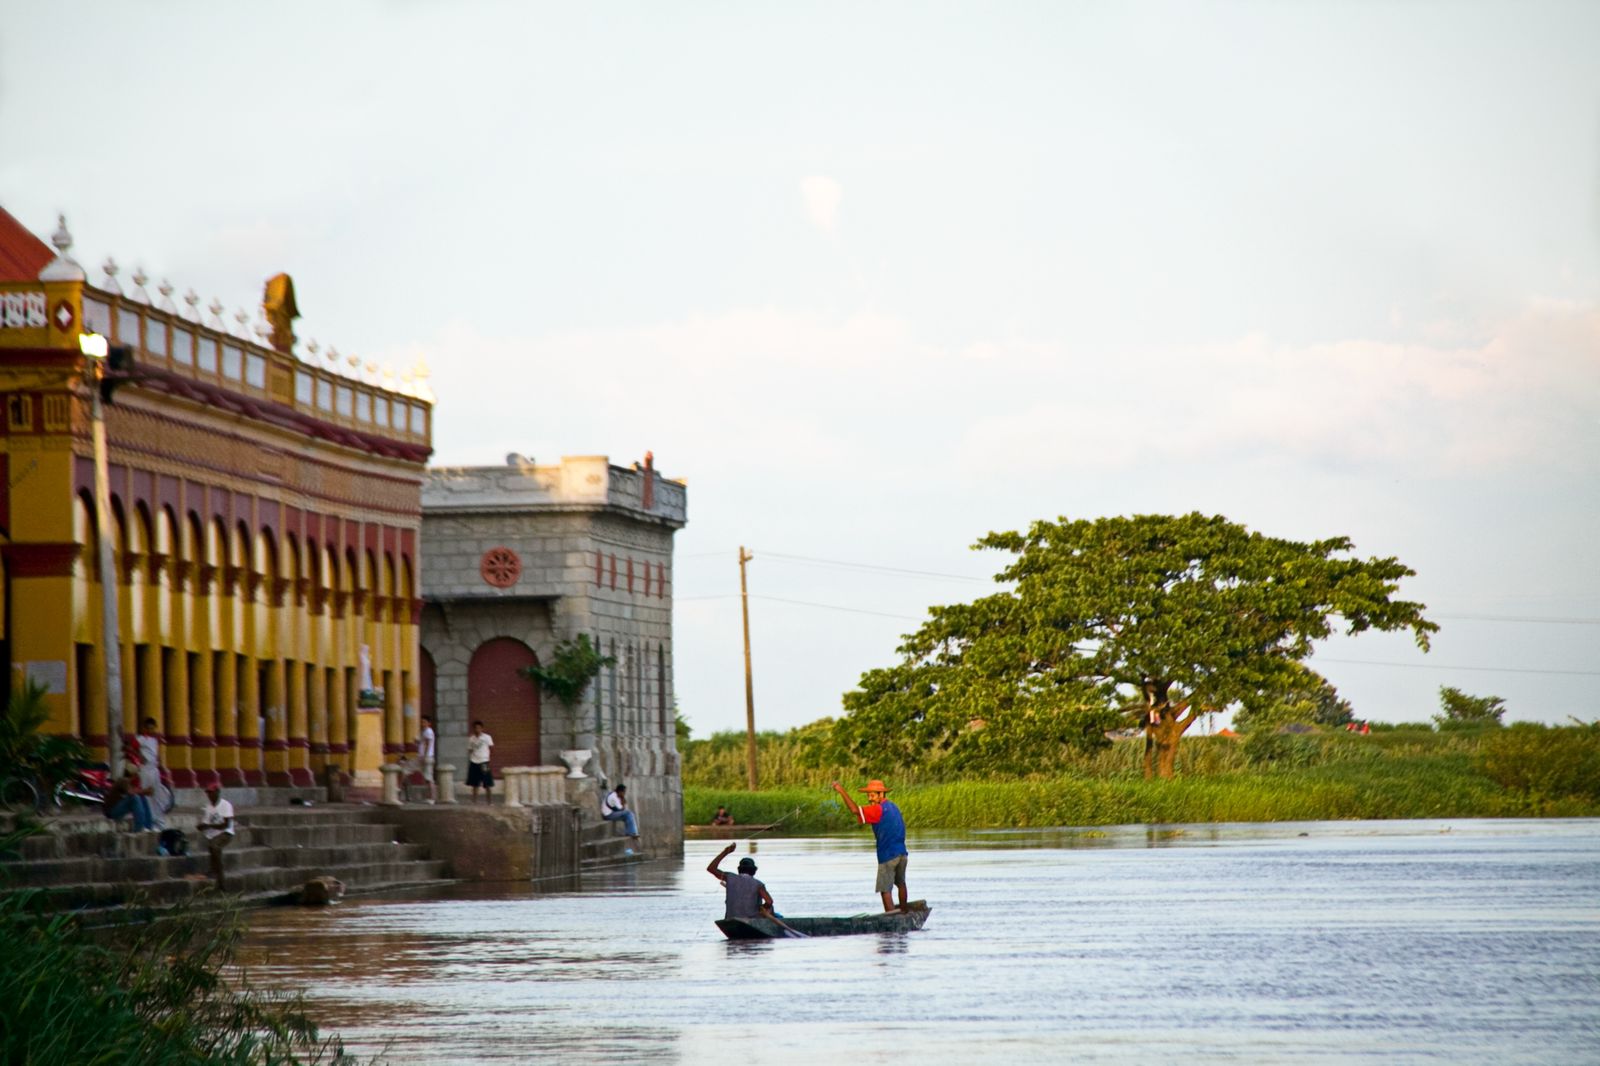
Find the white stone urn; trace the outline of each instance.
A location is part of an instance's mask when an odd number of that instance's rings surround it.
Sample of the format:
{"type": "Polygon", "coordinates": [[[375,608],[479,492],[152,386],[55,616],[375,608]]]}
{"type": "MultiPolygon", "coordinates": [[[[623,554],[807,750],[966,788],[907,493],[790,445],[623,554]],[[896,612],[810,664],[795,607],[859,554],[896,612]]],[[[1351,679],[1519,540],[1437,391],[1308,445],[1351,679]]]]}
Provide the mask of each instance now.
{"type": "Polygon", "coordinates": [[[592,756],[592,751],[588,749],[569,749],[561,752],[560,757],[569,769],[567,779],[581,779],[587,776],[582,770],[592,756]]]}

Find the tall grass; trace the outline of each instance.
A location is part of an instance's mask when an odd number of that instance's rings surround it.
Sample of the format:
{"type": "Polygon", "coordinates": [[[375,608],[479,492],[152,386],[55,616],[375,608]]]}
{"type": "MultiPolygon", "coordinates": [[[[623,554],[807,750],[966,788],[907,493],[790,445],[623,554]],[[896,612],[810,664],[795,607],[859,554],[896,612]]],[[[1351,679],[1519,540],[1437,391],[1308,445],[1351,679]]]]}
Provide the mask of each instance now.
{"type": "Polygon", "coordinates": [[[0,1061],[19,1064],[73,1064],[77,1066],[275,1066],[299,1063],[351,1064],[337,1040],[322,1038],[296,997],[258,991],[224,976],[243,931],[238,911],[230,907],[182,908],[157,920],[132,910],[101,917],[108,924],[92,929],[72,915],[39,913],[32,908],[33,893],[18,891],[0,898],[0,1061]]]}
{"type": "MultiPolygon", "coordinates": [[[[1120,742],[1102,751],[1065,758],[1057,772],[1046,775],[940,780],[928,773],[900,775],[889,783],[911,826],[925,828],[984,828],[1206,822],[1467,817],[1600,815],[1600,791],[1590,784],[1600,733],[1578,729],[1543,731],[1436,732],[1415,728],[1358,736],[1342,733],[1188,738],[1181,745],[1176,776],[1170,780],[1144,780],[1142,742],[1120,742]]],[[[779,832],[823,832],[851,827],[852,821],[826,786],[836,778],[853,788],[861,782],[834,769],[807,767],[793,734],[762,737],[761,792],[744,791],[743,749],[704,750],[685,759],[685,818],[692,823],[708,821],[718,804],[726,805],[740,823],[770,823],[787,816],[779,832]]]]}

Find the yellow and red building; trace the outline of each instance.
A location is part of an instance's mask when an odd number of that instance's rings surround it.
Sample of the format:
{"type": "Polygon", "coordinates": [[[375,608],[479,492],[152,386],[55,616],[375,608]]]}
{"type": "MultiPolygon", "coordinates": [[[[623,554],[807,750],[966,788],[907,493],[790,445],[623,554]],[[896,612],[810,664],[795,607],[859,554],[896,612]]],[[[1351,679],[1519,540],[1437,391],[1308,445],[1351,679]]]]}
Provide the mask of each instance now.
{"type": "Polygon", "coordinates": [[[104,756],[109,723],[101,581],[116,581],[123,720],[129,732],[147,716],[157,719],[175,785],[312,785],[331,767],[367,776],[414,742],[417,728],[420,494],[430,447],[431,405],[422,389],[392,385],[295,355],[293,286],[283,274],[269,282],[261,330],[225,323],[214,301],[207,316],[191,290],[180,308],[164,283],[152,299],[139,276],[125,292],[112,271],[96,286],[72,259],[64,221],[50,247],[0,209],[0,658],[14,682],[26,679],[45,688],[52,732],[79,736],[104,756]],[[113,573],[100,573],[92,426],[92,366],[78,344],[85,331],[134,348],[137,371],[106,406],[113,573]]]}

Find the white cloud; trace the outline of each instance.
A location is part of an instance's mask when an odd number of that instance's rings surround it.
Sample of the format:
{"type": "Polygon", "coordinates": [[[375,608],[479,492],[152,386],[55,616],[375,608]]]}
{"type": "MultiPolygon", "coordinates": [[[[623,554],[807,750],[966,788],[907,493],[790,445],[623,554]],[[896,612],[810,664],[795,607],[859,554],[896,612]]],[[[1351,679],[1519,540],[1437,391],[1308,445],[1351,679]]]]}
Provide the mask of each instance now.
{"type": "Polygon", "coordinates": [[[1041,467],[1120,467],[1224,456],[1270,458],[1335,465],[1396,464],[1449,476],[1532,463],[1561,467],[1594,462],[1600,435],[1592,412],[1600,407],[1600,311],[1586,305],[1547,303],[1532,305],[1476,346],[1352,339],[1298,348],[1275,346],[1256,336],[1228,344],[1153,352],[1066,373],[1041,362],[1018,370],[1033,386],[1015,409],[985,413],[967,423],[961,462],[970,473],[1025,456],[1041,467]]]}
{"type": "Polygon", "coordinates": [[[842,186],[833,178],[821,175],[811,175],[800,180],[799,187],[808,217],[818,229],[831,236],[836,232],[839,208],[842,200],[842,186]]]}

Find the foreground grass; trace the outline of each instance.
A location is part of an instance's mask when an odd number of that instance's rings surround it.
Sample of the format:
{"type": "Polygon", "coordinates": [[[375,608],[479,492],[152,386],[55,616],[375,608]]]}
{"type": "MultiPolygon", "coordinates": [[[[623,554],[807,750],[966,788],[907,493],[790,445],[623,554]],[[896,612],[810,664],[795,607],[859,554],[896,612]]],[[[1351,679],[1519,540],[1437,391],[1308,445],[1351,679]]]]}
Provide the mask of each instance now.
{"type": "Polygon", "coordinates": [[[34,909],[35,894],[25,891],[5,892],[0,890],[0,1062],[41,1066],[70,1063],[74,1066],[269,1066],[318,1063],[340,1066],[353,1063],[336,1040],[321,1037],[299,998],[254,990],[229,968],[244,928],[237,907],[226,904],[180,908],[157,917],[131,908],[96,916],[94,928],[75,915],[43,913],[34,909]]]}
{"type": "MultiPolygon", "coordinates": [[[[930,780],[931,773],[889,782],[912,827],[959,829],[1212,822],[1543,816],[1600,816],[1600,794],[1593,784],[1600,736],[1591,730],[1436,734],[1420,730],[1361,738],[1342,735],[1264,738],[1251,744],[1224,738],[1187,739],[1176,778],[1146,781],[1138,769],[1143,746],[1125,742],[1063,768],[1059,774],[1013,779],[930,780]],[[1531,787],[1523,774],[1507,771],[1503,762],[1534,744],[1523,765],[1550,766],[1553,751],[1589,760],[1555,786],[1531,787]]],[[[707,823],[718,805],[725,805],[744,824],[780,823],[775,832],[814,833],[848,829],[854,824],[826,783],[836,774],[853,789],[861,776],[801,767],[791,758],[786,766],[776,765],[779,786],[753,794],[725,784],[702,784],[707,769],[721,776],[723,753],[714,751],[715,761],[698,774],[686,764],[685,822],[707,823]]]]}

